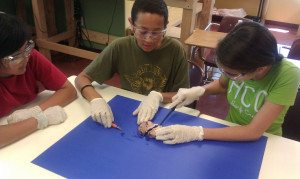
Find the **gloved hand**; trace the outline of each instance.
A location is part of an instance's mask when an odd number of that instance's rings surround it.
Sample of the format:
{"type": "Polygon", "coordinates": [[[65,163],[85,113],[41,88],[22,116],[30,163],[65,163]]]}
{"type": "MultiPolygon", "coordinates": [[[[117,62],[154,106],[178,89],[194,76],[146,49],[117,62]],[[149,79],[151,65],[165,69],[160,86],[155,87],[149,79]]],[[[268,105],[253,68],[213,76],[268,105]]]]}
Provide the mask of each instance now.
{"type": "Polygon", "coordinates": [[[194,87],[187,89],[189,88],[181,88],[179,89],[177,94],[176,95],[172,97],[172,102],[170,106],[170,108],[177,106],[179,108],[183,106],[185,106],[190,104],[194,101],[199,99],[204,93],[206,89],[200,86],[196,86],[198,87],[194,87]]]}
{"type": "Polygon", "coordinates": [[[143,122],[151,120],[154,116],[158,109],[160,102],[164,101],[163,100],[163,97],[161,93],[155,91],[151,91],[147,97],[141,102],[139,106],[133,113],[133,115],[138,115],[137,125],[143,122]]]}
{"type": "Polygon", "coordinates": [[[101,124],[105,127],[107,128],[111,127],[112,123],[114,120],[113,114],[110,107],[103,98],[95,98],[90,102],[91,106],[91,112],[93,120],[100,123],[101,124]]]}
{"type": "Polygon", "coordinates": [[[194,126],[176,125],[172,125],[170,126],[159,128],[156,131],[156,138],[157,140],[161,140],[166,144],[175,144],[188,142],[198,140],[196,141],[201,141],[203,140],[203,136],[204,134],[202,126],[194,126]]]}
{"type": "Polygon", "coordinates": [[[38,129],[43,129],[47,127],[47,126],[59,124],[64,122],[67,118],[67,116],[63,108],[59,106],[54,106],[46,109],[45,111],[38,114],[34,116],[38,121],[38,129]]]}
{"type": "Polygon", "coordinates": [[[38,106],[34,106],[34,107],[26,109],[22,109],[14,111],[12,114],[7,117],[7,120],[8,124],[14,123],[25,120],[25,119],[29,119],[29,118],[33,117],[42,112],[41,108],[38,106]]]}

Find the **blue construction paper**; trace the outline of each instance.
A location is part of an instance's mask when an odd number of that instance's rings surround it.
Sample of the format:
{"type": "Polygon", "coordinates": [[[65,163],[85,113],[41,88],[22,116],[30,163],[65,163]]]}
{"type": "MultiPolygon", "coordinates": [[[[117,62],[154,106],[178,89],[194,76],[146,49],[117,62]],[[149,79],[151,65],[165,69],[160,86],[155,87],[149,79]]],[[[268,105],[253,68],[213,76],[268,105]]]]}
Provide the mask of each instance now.
{"type": "MultiPolygon", "coordinates": [[[[120,96],[116,96],[109,103],[114,113],[116,123],[123,129],[123,133],[116,129],[106,129],[94,121],[89,117],[48,149],[31,162],[64,177],[69,178],[128,178],[133,179],[137,178],[150,179],[156,178],[205,179],[230,179],[235,178],[244,179],[248,179],[258,178],[267,138],[262,136],[258,141],[250,142],[232,142],[210,141],[206,140],[199,142],[192,142],[184,144],[170,145],[166,145],[159,141],[139,136],[137,130],[136,117],[132,115],[132,111],[139,105],[139,101],[120,96]]],[[[164,123],[164,125],[178,124],[193,125],[201,125],[205,127],[219,128],[225,126],[217,123],[178,112],[174,111],[164,123]]],[[[161,107],[153,120],[157,123],[162,120],[169,110],[161,107]]]]}

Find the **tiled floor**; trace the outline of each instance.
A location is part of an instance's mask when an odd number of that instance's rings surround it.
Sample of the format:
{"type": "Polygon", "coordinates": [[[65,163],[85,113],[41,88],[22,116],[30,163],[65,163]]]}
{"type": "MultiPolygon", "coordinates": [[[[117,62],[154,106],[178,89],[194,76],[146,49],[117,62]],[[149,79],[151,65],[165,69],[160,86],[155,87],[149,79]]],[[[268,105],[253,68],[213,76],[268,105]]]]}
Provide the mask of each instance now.
{"type": "MultiPolygon", "coordinates": [[[[201,98],[198,103],[196,108],[201,111],[201,113],[207,114],[219,118],[224,119],[226,115],[228,110],[228,106],[225,95],[212,95],[205,97],[201,98]]],[[[57,53],[53,56],[53,63],[59,68],[68,76],[77,75],[92,61],[88,60],[79,58],[63,54],[57,53]]],[[[288,33],[272,32],[276,38],[278,42],[278,44],[282,44],[290,47],[295,38],[300,38],[296,36],[297,29],[286,29],[291,31],[288,33]]],[[[112,79],[105,82],[106,83],[113,86],[120,87],[119,79],[116,74],[112,79]]],[[[273,25],[267,25],[267,27],[274,27],[281,28],[273,25]]]]}
{"type": "Polygon", "coordinates": [[[300,38],[299,36],[297,37],[297,29],[295,28],[280,27],[275,25],[271,25],[267,24],[266,27],[270,28],[269,29],[273,28],[278,29],[287,30],[288,32],[286,33],[274,31],[271,31],[272,33],[276,38],[278,44],[286,45],[287,46],[291,46],[294,40],[297,38],[300,38]]]}
{"type": "MultiPolygon", "coordinates": [[[[52,55],[52,61],[58,68],[64,72],[66,76],[78,75],[81,71],[83,71],[85,67],[89,65],[92,61],[90,60],[84,59],[77,57],[72,56],[65,54],[58,53],[54,55],[52,55]]],[[[105,83],[111,85],[111,86],[120,87],[120,82],[117,74],[113,76],[113,78],[107,81],[105,81],[105,83]]]]}

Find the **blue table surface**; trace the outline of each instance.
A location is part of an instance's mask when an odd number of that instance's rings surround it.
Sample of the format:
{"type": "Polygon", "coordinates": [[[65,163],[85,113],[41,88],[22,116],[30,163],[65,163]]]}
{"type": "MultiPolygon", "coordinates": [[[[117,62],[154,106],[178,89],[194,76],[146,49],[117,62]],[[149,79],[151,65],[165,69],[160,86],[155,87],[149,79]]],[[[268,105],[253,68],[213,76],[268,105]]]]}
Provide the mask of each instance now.
{"type": "MultiPolygon", "coordinates": [[[[136,117],[131,115],[133,110],[139,105],[139,101],[120,96],[115,96],[109,103],[113,111],[116,123],[122,128],[124,132],[114,129],[106,129],[99,124],[93,121],[90,117],[85,120],[61,139],[31,162],[35,164],[62,176],[69,178],[173,178],[203,178],[208,179],[213,178],[250,178],[258,178],[267,138],[262,136],[259,140],[252,142],[234,142],[212,141],[206,140],[199,142],[192,142],[184,144],[170,145],[166,145],[159,141],[139,136],[137,130],[136,117]]],[[[178,112],[174,111],[164,123],[163,125],[179,124],[192,125],[214,128],[226,127],[217,123],[178,112]]],[[[160,108],[154,119],[154,123],[159,123],[164,117],[170,109],[160,108]]]]}

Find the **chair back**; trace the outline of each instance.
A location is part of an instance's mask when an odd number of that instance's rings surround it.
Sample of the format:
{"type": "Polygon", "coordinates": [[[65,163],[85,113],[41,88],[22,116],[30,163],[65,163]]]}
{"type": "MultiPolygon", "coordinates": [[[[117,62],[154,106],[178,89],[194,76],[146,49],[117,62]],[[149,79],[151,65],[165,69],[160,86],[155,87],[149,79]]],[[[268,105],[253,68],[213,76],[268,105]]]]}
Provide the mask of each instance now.
{"type": "MultiPolygon", "coordinates": [[[[252,20],[239,17],[229,16],[224,16],[219,24],[217,29],[215,28],[210,28],[209,26],[216,26],[216,24],[214,23],[212,23],[206,28],[204,29],[211,29],[209,30],[215,29],[219,32],[229,33],[238,23],[243,22],[248,22],[252,21],[252,20]]],[[[214,61],[216,54],[215,49],[206,48],[202,50],[202,55],[200,59],[204,62],[205,67],[204,71],[205,69],[204,77],[206,82],[208,82],[212,81],[211,76],[210,74],[209,76],[209,67],[217,68],[217,67],[214,61]]]]}
{"type": "Polygon", "coordinates": [[[283,133],[283,137],[284,137],[299,141],[300,143],[300,89],[298,89],[298,94],[297,92],[296,100],[294,105],[290,107],[285,117],[284,123],[283,123],[282,127],[283,133]]]}
{"type": "Polygon", "coordinates": [[[300,39],[296,39],[293,43],[291,47],[287,57],[293,59],[300,60],[300,39]]]}
{"type": "Polygon", "coordinates": [[[227,33],[231,31],[239,22],[248,22],[252,21],[252,20],[244,18],[231,16],[224,16],[221,21],[220,24],[219,29],[218,27],[218,32],[223,32],[227,33]]]}
{"type": "MultiPolygon", "coordinates": [[[[190,87],[199,86],[203,85],[204,84],[203,79],[203,71],[201,67],[199,65],[192,61],[188,60],[189,66],[189,75],[190,87]]],[[[188,107],[195,109],[196,109],[197,103],[197,101],[194,101],[193,103],[187,106],[188,107]]]]}
{"type": "Polygon", "coordinates": [[[190,87],[199,86],[203,85],[203,71],[201,67],[199,65],[192,61],[188,60],[189,66],[189,75],[190,87]]]}

